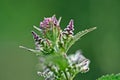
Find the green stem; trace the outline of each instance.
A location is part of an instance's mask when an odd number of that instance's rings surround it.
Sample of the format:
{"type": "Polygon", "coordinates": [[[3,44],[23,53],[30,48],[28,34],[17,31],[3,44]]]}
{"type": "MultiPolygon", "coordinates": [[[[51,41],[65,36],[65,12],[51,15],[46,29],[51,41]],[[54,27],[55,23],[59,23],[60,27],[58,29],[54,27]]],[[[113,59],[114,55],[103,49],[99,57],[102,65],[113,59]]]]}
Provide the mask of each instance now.
{"type": "Polygon", "coordinates": [[[66,80],[70,80],[69,79],[66,72],[64,70],[64,72],[66,79],[66,80]]]}

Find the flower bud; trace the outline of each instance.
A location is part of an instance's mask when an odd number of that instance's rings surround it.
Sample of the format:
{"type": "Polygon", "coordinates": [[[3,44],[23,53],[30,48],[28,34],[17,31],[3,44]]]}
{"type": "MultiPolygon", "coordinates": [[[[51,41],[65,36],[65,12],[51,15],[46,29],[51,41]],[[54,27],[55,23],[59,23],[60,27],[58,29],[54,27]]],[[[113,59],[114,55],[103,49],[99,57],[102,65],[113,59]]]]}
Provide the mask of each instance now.
{"type": "Polygon", "coordinates": [[[74,27],[74,23],[72,19],[71,19],[69,23],[69,25],[67,25],[67,28],[65,28],[63,33],[70,35],[73,35],[74,27]]]}

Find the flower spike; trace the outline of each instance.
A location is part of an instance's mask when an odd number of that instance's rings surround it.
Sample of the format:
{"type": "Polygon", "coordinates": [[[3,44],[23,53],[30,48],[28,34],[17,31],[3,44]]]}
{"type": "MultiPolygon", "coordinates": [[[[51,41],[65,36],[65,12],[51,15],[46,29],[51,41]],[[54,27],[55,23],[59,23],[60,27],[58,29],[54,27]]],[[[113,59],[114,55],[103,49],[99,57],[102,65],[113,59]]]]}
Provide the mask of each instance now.
{"type": "Polygon", "coordinates": [[[32,52],[36,53],[40,60],[39,65],[39,69],[37,73],[38,75],[43,77],[46,80],[73,80],[76,74],[80,72],[83,73],[87,72],[89,69],[89,65],[90,61],[82,55],[80,51],[77,51],[75,54],[69,55],[67,53],[70,47],[83,36],[89,32],[90,32],[96,29],[96,27],[95,27],[81,31],[74,35],[73,36],[74,26],[74,22],[72,18],[66,28],[62,31],[62,29],[60,27],[61,16],[57,21],[57,19],[55,15],[51,16],[53,17],[43,18],[45,19],[41,22],[40,23],[40,27],[33,26],[35,29],[39,31],[39,34],[35,33],[37,32],[32,31],[33,38],[35,42],[35,51],[34,49],[30,49],[26,47],[22,46],[19,47],[22,48],[32,52]]]}
{"type": "Polygon", "coordinates": [[[69,23],[70,24],[66,26],[68,27],[64,29],[64,33],[68,34],[69,35],[73,35],[74,27],[74,23],[72,19],[71,19],[69,23]]]}

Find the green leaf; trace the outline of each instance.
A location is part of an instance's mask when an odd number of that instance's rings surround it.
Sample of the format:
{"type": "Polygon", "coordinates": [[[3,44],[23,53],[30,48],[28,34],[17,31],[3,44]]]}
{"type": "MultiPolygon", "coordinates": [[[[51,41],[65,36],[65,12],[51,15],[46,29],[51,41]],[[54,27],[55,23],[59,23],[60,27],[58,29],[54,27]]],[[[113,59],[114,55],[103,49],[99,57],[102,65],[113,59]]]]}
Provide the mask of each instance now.
{"type": "Polygon", "coordinates": [[[120,80],[120,73],[118,74],[105,75],[97,79],[98,80],[120,80]]]}
{"type": "Polygon", "coordinates": [[[77,33],[78,34],[74,35],[73,39],[70,41],[66,51],[67,52],[70,47],[83,36],[92,31],[96,29],[96,27],[91,28],[87,29],[86,29],[77,33]]]}

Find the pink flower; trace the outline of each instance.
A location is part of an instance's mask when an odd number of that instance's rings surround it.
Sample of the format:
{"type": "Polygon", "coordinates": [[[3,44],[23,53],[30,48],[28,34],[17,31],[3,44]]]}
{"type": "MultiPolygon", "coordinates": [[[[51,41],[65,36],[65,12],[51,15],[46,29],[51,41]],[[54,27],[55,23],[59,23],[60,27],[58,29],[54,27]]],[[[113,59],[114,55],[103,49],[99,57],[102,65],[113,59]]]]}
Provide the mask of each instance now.
{"type": "Polygon", "coordinates": [[[43,22],[40,22],[40,28],[44,28],[51,27],[48,25],[53,24],[55,26],[59,26],[59,22],[56,18],[54,14],[53,16],[48,18],[44,18],[43,22]]]}

